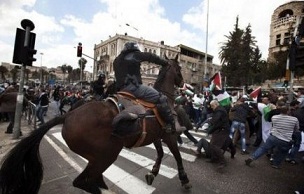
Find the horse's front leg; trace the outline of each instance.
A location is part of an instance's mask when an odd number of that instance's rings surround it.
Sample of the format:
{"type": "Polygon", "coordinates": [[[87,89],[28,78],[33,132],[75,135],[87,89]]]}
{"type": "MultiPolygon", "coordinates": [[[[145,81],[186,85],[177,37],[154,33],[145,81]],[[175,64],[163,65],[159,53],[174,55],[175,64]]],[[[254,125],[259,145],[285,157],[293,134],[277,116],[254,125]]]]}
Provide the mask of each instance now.
{"type": "Polygon", "coordinates": [[[150,185],[153,183],[154,178],[158,175],[162,159],[164,155],[164,154],[161,141],[160,139],[159,139],[154,142],[153,143],[156,149],[157,153],[157,158],[153,167],[152,171],[151,171],[145,176],[147,184],[150,185]]]}
{"type": "Polygon", "coordinates": [[[192,186],[189,182],[189,180],[183,166],[182,158],[180,152],[178,148],[177,141],[177,137],[174,135],[172,135],[168,138],[166,138],[165,142],[173,155],[177,163],[179,179],[180,179],[183,189],[184,187],[187,191],[188,190],[192,188],[192,186]]]}

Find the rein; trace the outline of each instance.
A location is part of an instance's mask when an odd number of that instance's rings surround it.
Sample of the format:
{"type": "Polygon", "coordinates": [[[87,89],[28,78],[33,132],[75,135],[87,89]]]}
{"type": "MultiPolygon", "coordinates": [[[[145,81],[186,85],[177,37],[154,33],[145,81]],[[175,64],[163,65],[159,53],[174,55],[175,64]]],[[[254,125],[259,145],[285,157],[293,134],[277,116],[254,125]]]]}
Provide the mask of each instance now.
{"type": "Polygon", "coordinates": [[[169,71],[172,66],[170,63],[169,66],[168,64],[164,70],[163,68],[161,72],[159,72],[159,76],[155,84],[155,89],[167,96],[170,100],[174,101],[174,94],[170,93],[166,91],[164,90],[166,89],[161,89],[161,86],[164,81],[165,77],[167,76],[167,72],[169,71]]]}

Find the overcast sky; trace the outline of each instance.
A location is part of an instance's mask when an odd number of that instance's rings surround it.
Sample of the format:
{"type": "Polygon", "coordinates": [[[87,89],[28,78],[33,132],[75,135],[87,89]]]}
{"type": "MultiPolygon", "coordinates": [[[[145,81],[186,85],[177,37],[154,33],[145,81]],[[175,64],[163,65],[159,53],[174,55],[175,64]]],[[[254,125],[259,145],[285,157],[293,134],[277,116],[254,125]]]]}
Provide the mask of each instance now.
{"type": "MultiPolygon", "coordinates": [[[[117,33],[122,34],[126,32],[131,36],[142,37],[147,40],[156,41],[164,40],[166,44],[172,46],[183,44],[206,53],[207,0],[85,0],[0,0],[0,7],[0,62],[12,62],[16,28],[21,28],[20,23],[22,19],[31,19],[35,25],[34,33],[36,33],[36,46],[37,52],[35,66],[41,65],[49,67],[56,67],[65,64],[78,68],[75,48],[80,41],[83,45],[83,53],[93,57],[94,44],[98,44],[101,40],[105,40],[117,33]]],[[[214,56],[213,62],[219,64],[218,53],[222,43],[227,41],[225,35],[234,30],[234,26],[237,16],[239,16],[239,27],[244,30],[249,23],[252,27],[252,35],[256,37],[257,44],[262,51],[263,59],[267,59],[271,16],[275,9],[290,0],[209,0],[208,41],[207,53],[214,56]]],[[[88,59],[86,70],[92,71],[93,60],[88,59]]]]}

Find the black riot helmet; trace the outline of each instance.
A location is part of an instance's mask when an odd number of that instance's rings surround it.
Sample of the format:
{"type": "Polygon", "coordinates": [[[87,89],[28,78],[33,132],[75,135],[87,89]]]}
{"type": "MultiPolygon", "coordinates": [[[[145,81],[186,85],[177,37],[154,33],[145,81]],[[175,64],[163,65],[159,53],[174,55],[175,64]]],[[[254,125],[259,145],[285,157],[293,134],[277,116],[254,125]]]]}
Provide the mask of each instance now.
{"type": "Polygon", "coordinates": [[[105,79],[105,75],[102,71],[100,74],[99,72],[98,79],[105,79]]]}
{"type": "Polygon", "coordinates": [[[129,52],[136,51],[140,51],[139,46],[136,42],[126,42],[122,51],[123,52],[129,52]]]}

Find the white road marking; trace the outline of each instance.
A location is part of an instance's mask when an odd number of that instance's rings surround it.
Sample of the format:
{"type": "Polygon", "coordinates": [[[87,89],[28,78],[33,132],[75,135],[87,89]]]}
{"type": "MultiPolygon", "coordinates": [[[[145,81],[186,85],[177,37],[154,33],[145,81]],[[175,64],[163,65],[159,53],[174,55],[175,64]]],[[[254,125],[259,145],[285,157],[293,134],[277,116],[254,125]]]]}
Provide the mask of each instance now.
{"type": "MultiPolygon", "coordinates": [[[[197,157],[190,154],[184,153],[185,152],[180,152],[182,159],[186,160],[190,162],[194,162],[197,157]]],[[[173,155],[170,151],[168,147],[164,146],[163,147],[164,153],[169,155],[173,156],[173,155]]],[[[155,149],[154,145],[152,144],[145,146],[146,147],[153,149],[155,149]]]]}
{"type": "MultiPolygon", "coordinates": [[[[152,193],[155,189],[155,188],[146,184],[146,183],[127,172],[121,169],[115,165],[113,164],[104,172],[104,176],[121,189],[128,193],[133,194],[152,193]],[[129,185],[136,185],[136,187],[133,187],[129,185]]],[[[83,168],[81,167],[62,150],[56,143],[52,141],[49,137],[45,136],[45,138],[54,148],[70,165],[76,169],[79,173],[82,172],[83,168]]],[[[66,144],[62,137],[60,133],[58,133],[60,132],[53,134],[57,139],[65,145],[67,145],[66,144]]],[[[87,160],[81,157],[79,157],[83,160],[87,162],[87,160]]]]}

